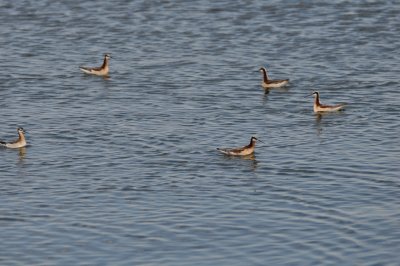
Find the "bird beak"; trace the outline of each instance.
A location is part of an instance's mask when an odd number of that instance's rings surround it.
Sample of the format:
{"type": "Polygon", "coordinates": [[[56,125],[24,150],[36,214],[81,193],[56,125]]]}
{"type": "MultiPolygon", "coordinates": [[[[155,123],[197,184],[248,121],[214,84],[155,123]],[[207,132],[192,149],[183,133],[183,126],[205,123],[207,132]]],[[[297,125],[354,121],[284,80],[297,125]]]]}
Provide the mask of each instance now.
{"type": "Polygon", "coordinates": [[[315,93],[310,93],[312,94],[307,94],[307,95],[303,97],[306,98],[314,94],[315,93]]]}
{"type": "Polygon", "coordinates": [[[258,139],[256,140],[258,141],[265,144],[264,142],[258,139]]]}

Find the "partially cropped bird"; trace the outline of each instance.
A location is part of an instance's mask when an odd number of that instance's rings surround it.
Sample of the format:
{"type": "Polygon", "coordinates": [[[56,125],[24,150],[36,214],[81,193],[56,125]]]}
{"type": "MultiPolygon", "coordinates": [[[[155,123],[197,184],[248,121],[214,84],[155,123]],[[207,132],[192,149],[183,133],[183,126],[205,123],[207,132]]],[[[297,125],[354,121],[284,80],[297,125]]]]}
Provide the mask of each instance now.
{"type": "Polygon", "coordinates": [[[0,146],[2,146],[8,148],[21,148],[26,146],[27,144],[25,137],[25,131],[22,127],[18,127],[17,130],[19,137],[17,140],[10,142],[0,141],[0,146]]]}

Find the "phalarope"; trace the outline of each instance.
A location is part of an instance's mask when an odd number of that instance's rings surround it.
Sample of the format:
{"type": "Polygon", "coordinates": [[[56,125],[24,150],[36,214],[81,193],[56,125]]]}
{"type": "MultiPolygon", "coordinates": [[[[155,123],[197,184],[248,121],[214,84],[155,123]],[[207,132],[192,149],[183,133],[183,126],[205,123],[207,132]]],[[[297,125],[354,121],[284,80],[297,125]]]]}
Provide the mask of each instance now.
{"type": "Polygon", "coordinates": [[[289,79],[279,80],[270,80],[268,76],[267,71],[265,67],[262,67],[258,70],[263,73],[263,80],[261,84],[264,89],[277,88],[284,86],[289,83],[289,79]]]}
{"type": "Polygon", "coordinates": [[[105,54],[104,56],[104,60],[102,66],[98,67],[87,67],[79,66],[80,70],[87,74],[91,74],[101,76],[107,76],[109,72],[109,59],[111,58],[110,54],[105,54]]]}
{"type": "Polygon", "coordinates": [[[24,135],[25,131],[22,127],[18,127],[17,130],[19,137],[17,140],[10,142],[8,142],[0,141],[0,145],[9,148],[21,148],[26,146],[26,140],[24,135]]]}
{"type": "Polygon", "coordinates": [[[255,149],[255,145],[257,140],[263,143],[262,141],[257,139],[256,137],[252,136],[250,140],[250,144],[246,146],[238,148],[217,148],[217,150],[224,154],[228,155],[239,156],[244,156],[248,155],[253,154],[255,149]]]}
{"type": "Polygon", "coordinates": [[[314,92],[307,96],[314,95],[314,99],[313,110],[315,113],[324,112],[329,112],[338,111],[344,108],[345,106],[345,104],[329,105],[322,105],[319,100],[319,93],[318,91],[314,91],[314,92]]]}

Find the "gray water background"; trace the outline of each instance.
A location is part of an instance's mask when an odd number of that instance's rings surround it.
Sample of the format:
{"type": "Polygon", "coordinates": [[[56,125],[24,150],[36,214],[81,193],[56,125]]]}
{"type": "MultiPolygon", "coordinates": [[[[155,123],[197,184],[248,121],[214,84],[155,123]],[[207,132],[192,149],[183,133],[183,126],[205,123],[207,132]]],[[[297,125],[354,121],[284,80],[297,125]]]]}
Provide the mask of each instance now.
{"type": "Polygon", "coordinates": [[[19,150],[0,149],[0,265],[400,265],[400,121],[399,117],[400,5],[399,1],[147,1],[22,1],[0,1],[0,105],[1,115],[0,138],[7,141],[16,138],[16,127],[23,126],[27,131],[28,148],[19,150]],[[215,148],[246,145],[253,134],[266,143],[258,143],[254,158],[233,158],[218,154],[215,148]],[[312,97],[304,97],[314,90],[320,91],[322,103],[349,103],[344,112],[318,116],[312,113],[312,97]],[[99,66],[106,51],[112,55],[110,79],[84,75],[78,70],[78,65],[99,66]],[[272,79],[291,78],[289,87],[265,94],[260,85],[261,75],[257,69],[266,65],[272,79]]]}

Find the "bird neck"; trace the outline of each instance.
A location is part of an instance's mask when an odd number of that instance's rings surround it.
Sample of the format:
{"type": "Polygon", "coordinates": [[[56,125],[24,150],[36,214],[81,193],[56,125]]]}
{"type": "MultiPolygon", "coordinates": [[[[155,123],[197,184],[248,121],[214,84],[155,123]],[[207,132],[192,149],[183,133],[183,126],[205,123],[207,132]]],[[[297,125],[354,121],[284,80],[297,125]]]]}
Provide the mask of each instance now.
{"type": "Polygon", "coordinates": [[[108,58],[105,57],[102,65],[101,68],[105,68],[108,67],[108,58]]]}
{"type": "Polygon", "coordinates": [[[319,95],[320,94],[316,94],[314,100],[314,105],[319,106],[320,106],[319,95]]]}
{"type": "Polygon", "coordinates": [[[264,82],[268,82],[268,78],[267,71],[263,68],[262,67],[263,77],[264,82]]]}
{"type": "Polygon", "coordinates": [[[249,145],[248,144],[249,149],[250,147],[254,147],[256,142],[254,139],[251,139],[249,145]]]}
{"type": "Polygon", "coordinates": [[[18,142],[26,142],[25,138],[24,133],[20,132],[18,132],[19,135],[18,142]]]}

